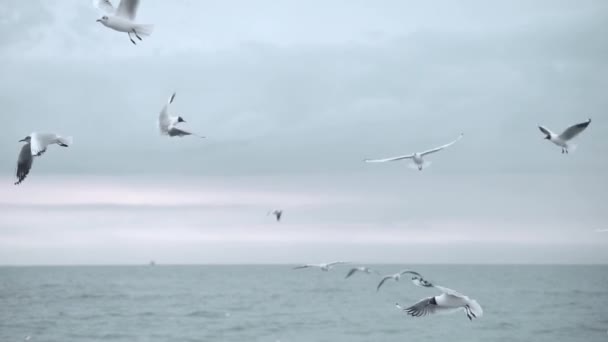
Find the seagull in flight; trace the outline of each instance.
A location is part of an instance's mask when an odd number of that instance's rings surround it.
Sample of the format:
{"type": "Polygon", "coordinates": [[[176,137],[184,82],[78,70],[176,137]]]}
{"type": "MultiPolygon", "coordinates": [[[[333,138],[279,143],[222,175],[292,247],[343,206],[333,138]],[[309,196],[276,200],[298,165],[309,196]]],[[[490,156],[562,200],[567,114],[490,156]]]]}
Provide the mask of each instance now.
{"type": "Polygon", "coordinates": [[[567,155],[570,145],[567,143],[574,138],[587,128],[591,122],[590,118],[586,122],[580,123],[574,125],[568,128],[559,135],[554,133],[547,128],[543,126],[539,125],[540,131],[546,135],[545,138],[561,148],[562,150],[562,154],[566,153],[567,155]]]}
{"type": "Polygon", "coordinates": [[[424,285],[424,287],[433,287],[442,292],[442,295],[425,298],[411,306],[407,307],[403,307],[397,303],[396,304],[397,308],[404,311],[409,315],[416,317],[442,313],[450,313],[461,310],[464,310],[467,316],[470,320],[481,317],[483,314],[483,310],[477,301],[448,288],[426,282],[429,285],[424,285]]]}
{"type": "Polygon", "coordinates": [[[454,144],[458,141],[464,136],[462,132],[455,140],[449,143],[423,152],[418,152],[411,154],[393,157],[381,159],[365,159],[364,162],[369,163],[381,163],[386,162],[397,161],[407,159],[411,159],[420,172],[423,168],[423,167],[430,164],[426,164],[423,157],[430,154],[440,151],[454,144]]]}
{"type": "Polygon", "coordinates": [[[180,116],[173,116],[168,113],[169,105],[175,100],[176,93],[174,92],[170,97],[168,101],[162,109],[159,116],[158,123],[159,128],[161,135],[167,135],[171,137],[177,136],[181,137],[189,135],[198,136],[196,137],[204,138],[204,136],[201,136],[178,127],[178,124],[186,121],[180,116]]]}
{"type": "Polygon", "coordinates": [[[16,174],[17,180],[14,184],[17,185],[21,183],[26,178],[30,171],[32,166],[34,157],[38,157],[45,153],[49,145],[56,144],[63,147],[67,147],[72,144],[72,137],[62,137],[56,134],[50,133],[36,133],[35,131],[18,142],[26,142],[22,147],[18,157],[16,174]]]}
{"type": "Polygon", "coordinates": [[[338,261],[336,262],[320,264],[307,264],[299,266],[294,267],[293,270],[297,269],[312,268],[317,267],[315,268],[320,268],[321,271],[325,271],[326,272],[332,269],[334,266],[349,263],[347,262],[342,261],[338,261]]]}
{"type": "Polygon", "coordinates": [[[284,211],[277,209],[268,213],[267,215],[271,215],[271,214],[275,216],[277,222],[281,221],[282,213],[284,211]]]}
{"type": "Polygon", "coordinates": [[[410,274],[413,275],[412,280],[415,284],[420,279],[422,279],[422,275],[417,272],[409,270],[403,270],[403,271],[393,274],[384,276],[381,280],[377,286],[377,291],[380,291],[379,290],[384,283],[388,280],[393,279],[391,280],[399,281],[402,276],[406,274],[410,274]]]}
{"type": "Polygon", "coordinates": [[[93,0],[93,4],[107,14],[96,20],[105,26],[119,32],[126,32],[131,42],[136,46],[136,42],[131,35],[134,35],[138,40],[142,40],[141,36],[149,36],[153,30],[153,25],[147,25],[137,24],[135,21],[136,14],[140,1],[138,0],[121,0],[116,10],[110,0],[93,0]]]}
{"type": "Polygon", "coordinates": [[[356,273],[357,272],[362,272],[368,274],[374,273],[379,275],[379,272],[376,271],[368,267],[362,266],[358,267],[355,267],[353,268],[346,274],[345,279],[350,277],[356,273]]]}

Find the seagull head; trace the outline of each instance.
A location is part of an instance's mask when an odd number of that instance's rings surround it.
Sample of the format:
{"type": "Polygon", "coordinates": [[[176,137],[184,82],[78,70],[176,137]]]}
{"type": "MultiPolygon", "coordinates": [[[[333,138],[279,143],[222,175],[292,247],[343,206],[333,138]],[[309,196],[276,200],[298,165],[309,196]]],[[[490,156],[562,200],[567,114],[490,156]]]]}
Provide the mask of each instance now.
{"type": "Polygon", "coordinates": [[[29,136],[27,136],[23,139],[18,141],[21,142],[29,142],[31,141],[31,137],[29,136]]]}
{"type": "Polygon", "coordinates": [[[102,16],[101,18],[96,20],[96,22],[107,23],[108,19],[109,19],[108,16],[102,16]]]}
{"type": "Polygon", "coordinates": [[[178,123],[182,122],[186,122],[180,115],[177,120],[178,123]]]}

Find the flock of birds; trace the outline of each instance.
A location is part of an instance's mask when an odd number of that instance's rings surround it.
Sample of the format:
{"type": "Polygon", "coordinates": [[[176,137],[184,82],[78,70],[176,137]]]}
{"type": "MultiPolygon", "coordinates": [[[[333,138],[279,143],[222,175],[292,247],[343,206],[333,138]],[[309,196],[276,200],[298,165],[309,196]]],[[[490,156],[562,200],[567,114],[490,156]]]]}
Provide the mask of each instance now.
{"type": "MultiPolygon", "coordinates": [[[[457,310],[464,310],[469,319],[480,317],[483,313],[481,306],[474,300],[451,289],[431,283],[414,271],[406,270],[395,274],[383,276],[377,287],[378,291],[389,280],[399,281],[401,277],[407,274],[412,276],[411,281],[417,286],[436,289],[440,291],[441,295],[425,298],[408,307],[403,307],[397,303],[396,306],[408,314],[417,317],[432,314],[457,310]]],[[[136,44],[135,38],[141,42],[143,36],[149,36],[152,32],[153,26],[140,24],[135,21],[136,14],[140,0],[122,0],[116,9],[109,0],[94,0],[94,5],[107,13],[96,21],[115,31],[126,33],[132,43],[136,44]]],[[[71,137],[65,137],[52,133],[44,133],[34,132],[19,141],[25,143],[22,147],[18,157],[15,185],[20,184],[27,176],[32,168],[34,157],[41,157],[50,145],[58,145],[64,147],[70,146],[73,141],[71,137]]],[[[160,112],[158,119],[158,127],[161,135],[172,137],[194,136],[204,138],[204,137],[183,128],[180,124],[186,122],[181,116],[170,113],[169,109],[177,94],[173,93],[160,112]]],[[[584,122],[576,124],[557,134],[543,126],[539,125],[540,131],[545,134],[545,138],[561,148],[562,154],[567,154],[572,146],[570,141],[587,128],[591,122],[591,118],[584,122]]],[[[428,155],[438,152],[453,145],[462,138],[464,134],[460,134],[456,139],[444,145],[421,152],[417,152],[405,155],[379,159],[364,159],[368,163],[379,163],[406,160],[411,160],[414,167],[421,170],[430,164],[423,159],[428,155]]],[[[315,267],[327,272],[335,266],[345,262],[334,262],[334,263],[314,265],[310,264],[295,267],[298,269],[315,267]]],[[[367,267],[363,266],[353,268],[347,273],[346,279],[358,272],[370,274],[377,272],[367,267]]],[[[279,208],[268,213],[280,221],[283,213],[279,208]]]]}
{"type": "MultiPolygon", "coordinates": [[[[395,304],[397,308],[414,317],[419,317],[436,314],[449,313],[460,311],[464,311],[470,320],[483,316],[483,310],[477,301],[446,287],[435,284],[423,278],[421,274],[415,271],[409,270],[403,270],[397,273],[386,275],[382,277],[377,286],[376,291],[379,291],[382,286],[389,280],[393,280],[397,282],[405,275],[411,275],[411,280],[414,285],[427,288],[433,288],[440,291],[441,295],[428,297],[422,299],[410,306],[404,307],[397,303],[395,304]]],[[[348,262],[338,261],[325,264],[307,264],[295,267],[294,269],[317,268],[326,272],[341,264],[348,264],[348,262]]],[[[372,274],[381,275],[378,271],[372,269],[366,266],[358,266],[350,269],[344,278],[349,278],[358,272],[368,274],[372,274]]]]}

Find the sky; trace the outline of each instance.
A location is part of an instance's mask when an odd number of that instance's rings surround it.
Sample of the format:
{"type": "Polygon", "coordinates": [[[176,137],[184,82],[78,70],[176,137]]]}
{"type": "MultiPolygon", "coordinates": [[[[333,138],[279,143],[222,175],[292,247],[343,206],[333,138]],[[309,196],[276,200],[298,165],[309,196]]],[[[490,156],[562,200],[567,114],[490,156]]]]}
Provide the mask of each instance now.
{"type": "Polygon", "coordinates": [[[247,1],[143,0],[136,21],[155,25],[153,34],[134,46],[127,37],[94,21],[102,15],[87,1],[6,0],[0,10],[0,97],[5,131],[0,136],[0,265],[9,265],[181,263],[307,263],[340,260],[373,263],[608,263],[608,233],[595,232],[608,227],[607,197],[608,131],[608,3],[604,1],[373,1],[247,1]],[[13,186],[19,140],[35,131],[74,136],[74,144],[67,149],[52,145],[44,156],[36,159],[30,174],[20,186],[13,186]],[[188,128],[208,138],[169,138],[158,133],[157,115],[173,91],[178,93],[170,110],[186,119],[188,128]],[[407,154],[447,143],[463,133],[462,141],[428,158],[432,165],[419,173],[406,163],[366,164],[361,160],[407,154]],[[575,141],[577,148],[567,155],[542,138],[538,123],[557,131],[589,118],[594,122],[575,141]],[[267,212],[278,207],[284,210],[283,221],[277,224],[267,212]]]}

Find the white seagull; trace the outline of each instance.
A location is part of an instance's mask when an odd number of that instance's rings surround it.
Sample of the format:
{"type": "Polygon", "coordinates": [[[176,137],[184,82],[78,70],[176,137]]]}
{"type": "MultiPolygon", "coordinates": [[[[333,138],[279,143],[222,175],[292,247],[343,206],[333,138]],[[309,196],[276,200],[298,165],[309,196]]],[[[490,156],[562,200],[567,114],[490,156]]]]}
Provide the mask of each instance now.
{"type": "Polygon", "coordinates": [[[567,142],[574,138],[587,128],[591,122],[591,119],[589,119],[585,122],[576,124],[566,129],[565,131],[558,135],[554,133],[545,127],[540,125],[538,126],[541,132],[545,134],[545,138],[561,148],[563,154],[568,152],[570,146],[567,142]]]}
{"type": "Polygon", "coordinates": [[[377,290],[378,292],[380,288],[387,280],[391,279],[397,281],[399,281],[402,276],[406,274],[410,274],[413,275],[412,280],[416,285],[416,279],[422,279],[422,275],[417,272],[409,270],[403,270],[403,271],[393,274],[384,276],[381,280],[377,286],[377,290]]]}
{"type": "Polygon", "coordinates": [[[128,33],[129,38],[133,44],[136,44],[135,40],[132,38],[131,34],[135,35],[136,39],[142,40],[141,36],[149,36],[153,30],[153,25],[147,25],[137,24],[135,21],[136,14],[140,1],[138,0],[121,0],[116,10],[110,1],[111,0],[93,0],[94,5],[108,14],[103,16],[99,19],[96,20],[107,27],[119,32],[124,32],[128,33]]]}
{"type": "Polygon", "coordinates": [[[345,279],[350,277],[356,273],[357,272],[362,272],[368,274],[374,273],[379,275],[379,272],[376,271],[368,267],[362,266],[358,267],[355,267],[353,268],[346,274],[345,279]]]}
{"type": "Polygon", "coordinates": [[[180,116],[173,116],[168,113],[169,106],[174,100],[176,95],[175,91],[170,97],[168,101],[161,110],[158,121],[158,124],[161,135],[167,135],[171,137],[177,136],[181,137],[189,135],[193,135],[201,138],[205,138],[204,137],[188,131],[181,128],[177,127],[178,124],[186,121],[180,116]]]}
{"type": "Polygon", "coordinates": [[[418,169],[418,170],[422,170],[425,163],[423,157],[430,154],[440,151],[452,145],[458,141],[464,136],[462,132],[455,140],[449,143],[423,152],[417,152],[412,154],[393,157],[382,159],[365,159],[364,161],[368,163],[379,163],[395,161],[406,159],[412,159],[413,162],[418,169]]]}
{"type": "Polygon", "coordinates": [[[26,142],[22,147],[18,157],[16,174],[17,180],[14,184],[17,185],[21,183],[27,176],[32,166],[34,157],[41,156],[46,150],[49,145],[56,144],[63,147],[67,147],[72,144],[72,137],[62,137],[56,134],[50,133],[38,133],[34,132],[18,142],[26,142]]]}
{"type": "Polygon", "coordinates": [[[451,313],[460,310],[464,310],[467,316],[470,320],[481,317],[483,314],[483,310],[476,300],[472,299],[453,290],[441,286],[430,284],[424,287],[433,287],[441,291],[442,295],[425,298],[409,307],[405,308],[396,303],[396,307],[404,311],[409,315],[415,317],[419,317],[433,314],[446,313],[451,313]]]}
{"type": "Polygon", "coordinates": [[[307,264],[299,266],[294,267],[293,270],[297,269],[312,268],[316,267],[321,269],[319,270],[321,270],[326,272],[330,270],[335,266],[341,264],[345,264],[349,262],[339,261],[336,262],[320,264],[307,264]]]}
{"type": "Polygon", "coordinates": [[[267,215],[274,215],[276,219],[277,222],[281,221],[282,213],[284,211],[276,209],[278,210],[274,210],[270,212],[269,211],[267,215]]]}

